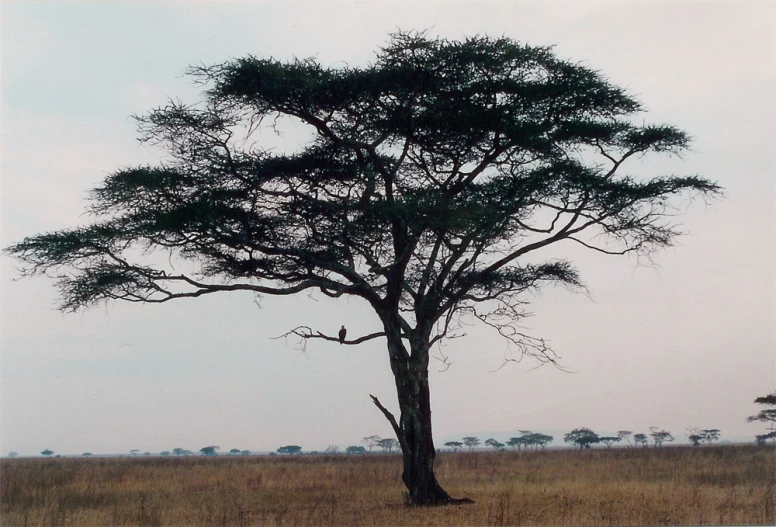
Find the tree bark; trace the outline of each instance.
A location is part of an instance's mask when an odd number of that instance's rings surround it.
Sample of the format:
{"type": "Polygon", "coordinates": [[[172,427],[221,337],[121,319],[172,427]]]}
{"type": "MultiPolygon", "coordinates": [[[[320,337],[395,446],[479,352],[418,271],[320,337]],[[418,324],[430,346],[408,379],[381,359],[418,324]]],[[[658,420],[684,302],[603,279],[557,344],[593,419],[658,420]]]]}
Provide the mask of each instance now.
{"type": "Polygon", "coordinates": [[[401,446],[403,457],[403,481],[408,490],[408,504],[415,506],[430,506],[460,503],[473,503],[468,499],[454,499],[439,485],[434,472],[434,462],[436,455],[432,432],[427,346],[413,344],[412,355],[408,355],[401,340],[397,341],[389,338],[389,351],[396,384],[400,413],[399,421],[372,396],[374,402],[391,423],[401,446]]]}

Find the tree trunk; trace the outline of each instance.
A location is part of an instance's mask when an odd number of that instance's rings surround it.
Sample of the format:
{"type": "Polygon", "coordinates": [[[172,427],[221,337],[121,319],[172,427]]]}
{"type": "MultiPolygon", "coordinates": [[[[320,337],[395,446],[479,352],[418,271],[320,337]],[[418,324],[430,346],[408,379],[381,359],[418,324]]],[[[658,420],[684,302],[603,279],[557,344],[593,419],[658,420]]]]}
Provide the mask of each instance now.
{"type": "Polygon", "coordinates": [[[390,412],[384,408],[373,395],[373,401],[384,414],[393,427],[401,446],[403,457],[403,472],[402,479],[408,490],[408,504],[416,506],[429,506],[459,503],[472,503],[470,499],[453,499],[439,484],[434,473],[434,463],[436,451],[433,443],[428,375],[428,358],[423,349],[413,349],[412,356],[408,356],[402,342],[389,342],[389,349],[397,390],[399,406],[401,414],[398,423],[390,412]]]}

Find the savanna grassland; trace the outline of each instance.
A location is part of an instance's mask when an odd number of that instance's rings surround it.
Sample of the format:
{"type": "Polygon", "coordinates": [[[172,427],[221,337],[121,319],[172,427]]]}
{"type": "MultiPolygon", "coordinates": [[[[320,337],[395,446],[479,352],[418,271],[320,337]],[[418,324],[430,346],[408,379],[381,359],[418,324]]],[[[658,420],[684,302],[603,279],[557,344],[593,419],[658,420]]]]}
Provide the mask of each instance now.
{"type": "Polygon", "coordinates": [[[410,508],[403,506],[400,455],[342,455],[334,456],[48,459],[3,459],[0,472],[2,524],[6,526],[37,525],[55,526],[158,525],[428,525],[664,525],[775,524],[776,448],[737,445],[709,447],[636,448],[487,453],[443,453],[438,456],[437,478],[453,496],[472,498],[475,504],[430,508],[410,508]]]}

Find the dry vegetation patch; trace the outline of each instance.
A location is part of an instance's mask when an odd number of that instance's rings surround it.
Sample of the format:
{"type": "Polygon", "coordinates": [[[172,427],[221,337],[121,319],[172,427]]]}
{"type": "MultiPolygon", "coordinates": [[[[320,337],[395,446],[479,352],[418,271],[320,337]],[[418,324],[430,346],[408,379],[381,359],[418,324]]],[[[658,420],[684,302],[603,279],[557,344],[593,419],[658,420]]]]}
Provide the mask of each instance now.
{"type": "Polygon", "coordinates": [[[604,525],[775,524],[774,504],[776,451],[772,447],[723,446],[702,448],[678,447],[658,449],[614,449],[610,450],[439,454],[437,476],[452,496],[473,498],[476,504],[433,508],[406,508],[402,502],[401,459],[398,455],[360,455],[277,457],[37,459],[3,459],[0,468],[2,525],[90,526],[125,525],[604,525]]]}

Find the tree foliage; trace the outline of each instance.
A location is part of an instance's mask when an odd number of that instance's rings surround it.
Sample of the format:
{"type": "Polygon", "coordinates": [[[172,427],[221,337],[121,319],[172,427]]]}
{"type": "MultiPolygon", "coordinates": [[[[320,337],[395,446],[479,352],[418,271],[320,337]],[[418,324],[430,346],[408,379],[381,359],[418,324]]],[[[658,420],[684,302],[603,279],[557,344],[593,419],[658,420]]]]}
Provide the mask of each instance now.
{"type": "Polygon", "coordinates": [[[91,225],[28,238],[6,250],[23,261],[23,275],[53,272],[61,291],[61,309],[73,311],[110,299],[153,303],[235,289],[282,296],[316,288],[328,296],[355,295],[365,300],[383,317],[392,303],[401,312],[401,334],[411,337],[413,324],[443,322],[430,340],[443,339],[456,312],[509,323],[522,315],[522,294],[549,282],[578,287],[580,280],[570,262],[555,259],[540,263],[522,262],[527,255],[557,242],[578,243],[606,253],[645,253],[670,244],[678,232],[667,220],[670,197],[681,192],[716,194],[720,188],[698,176],[639,179],[618,173],[627,158],[652,152],[678,154],[688,147],[688,135],[669,125],[635,125],[629,117],[643,109],[640,103],[590,69],[555,57],[550,48],[524,46],[505,38],[476,37],[458,42],[397,33],[369,68],[326,68],[309,59],[288,63],[249,57],[210,67],[193,67],[189,73],[209,87],[202,105],[173,102],[138,118],[142,141],[162,147],[167,156],[159,166],[141,166],[114,171],[91,193],[89,210],[97,220],[91,225]],[[255,142],[256,122],[285,117],[309,126],[317,137],[298,152],[272,153],[255,142]],[[135,249],[161,249],[197,265],[192,276],[135,261],[135,249]]]}
{"type": "Polygon", "coordinates": [[[490,438],[485,441],[485,445],[489,446],[493,448],[498,451],[498,450],[502,450],[505,445],[502,443],[492,438],[490,438]]]}
{"type": "Polygon", "coordinates": [[[589,449],[594,444],[599,443],[601,439],[595,432],[588,428],[583,427],[575,429],[564,435],[564,441],[578,445],[580,449],[589,449]]]}
{"type": "Polygon", "coordinates": [[[459,451],[457,450],[463,447],[463,443],[461,442],[455,441],[445,442],[444,446],[446,446],[453,449],[454,453],[455,452],[459,451]]]}
{"type": "Polygon", "coordinates": [[[384,452],[392,452],[395,448],[399,446],[398,440],[394,438],[384,438],[377,441],[377,446],[383,449],[384,452]]]}
{"type": "Polygon", "coordinates": [[[602,436],[599,438],[600,442],[604,443],[605,444],[607,448],[611,448],[612,444],[622,441],[622,437],[618,436],[602,436]]]}
{"type": "Polygon", "coordinates": [[[377,446],[381,438],[377,435],[371,435],[373,436],[368,436],[363,438],[362,441],[369,451],[370,453],[374,447],[377,446]]]}
{"type": "Polygon", "coordinates": [[[650,436],[652,437],[655,447],[661,447],[664,442],[670,442],[674,441],[674,438],[670,432],[663,430],[658,430],[657,427],[650,427],[650,436]]]}
{"type": "Polygon", "coordinates": [[[748,417],[747,421],[750,422],[759,421],[767,423],[772,423],[771,426],[775,426],[776,422],[776,392],[762,397],[758,397],[753,401],[757,404],[772,406],[775,408],[766,408],[754,415],[748,417]]]}
{"type": "Polygon", "coordinates": [[[469,451],[471,451],[475,448],[480,445],[480,439],[477,437],[473,436],[463,437],[463,444],[468,447],[469,451]]]}
{"type": "Polygon", "coordinates": [[[553,441],[553,437],[548,435],[525,430],[520,430],[521,435],[518,437],[513,437],[508,440],[506,444],[514,449],[512,450],[523,448],[528,449],[529,447],[540,448],[544,450],[547,444],[553,441]]]}

